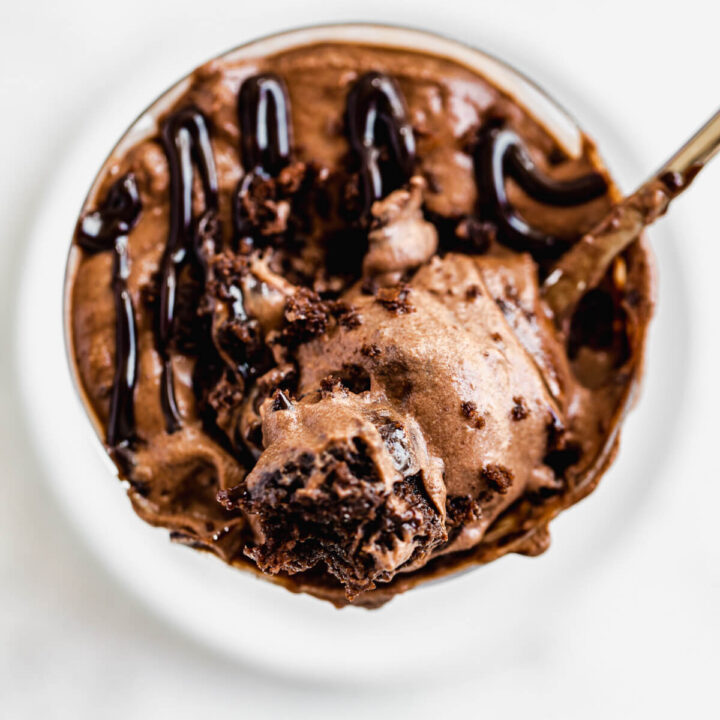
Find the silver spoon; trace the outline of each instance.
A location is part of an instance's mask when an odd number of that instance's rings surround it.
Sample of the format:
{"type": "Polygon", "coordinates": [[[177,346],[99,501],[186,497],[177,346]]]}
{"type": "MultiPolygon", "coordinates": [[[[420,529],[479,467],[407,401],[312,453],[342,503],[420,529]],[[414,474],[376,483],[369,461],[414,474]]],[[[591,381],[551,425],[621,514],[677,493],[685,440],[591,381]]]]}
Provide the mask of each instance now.
{"type": "Polygon", "coordinates": [[[555,321],[561,328],[566,325],[583,295],[602,280],[614,258],[639,236],[643,229],[665,213],[671,201],[685,190],[703,167],[720,149],[720,110],[697,132],[648,180],[633,193],[620,201],[596,227],[584,236],[566,253],[556,263],[543,284],[542,291],[544,298],[554,315],[555,321]]]}

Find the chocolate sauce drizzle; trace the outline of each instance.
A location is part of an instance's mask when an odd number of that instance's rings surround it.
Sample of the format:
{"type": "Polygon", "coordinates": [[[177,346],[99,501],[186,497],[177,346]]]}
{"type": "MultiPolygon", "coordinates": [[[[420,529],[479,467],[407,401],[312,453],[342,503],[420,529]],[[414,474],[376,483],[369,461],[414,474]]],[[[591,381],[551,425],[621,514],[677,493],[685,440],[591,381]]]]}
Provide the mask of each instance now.
{"type": "Polygon", "coordinates": [[[405,102],[400,90],[392,78],[379,72],[368,72],[359,78],[350,90],[347,100],[347,130],[350,143],[360,162],[361,215],[368,215],[373,202],[381,198],[407,181],[412,174],[415,161],[415,141],[412,128],[408,120],[405,102]]]}
{"type": "Polygon", "coordinates": [[[579,178],[567,181],[559,181],[544,176],[536,166],[520,137],[514,131],[504,128],[492,127],[482,132],[475,150],[475,171],[479,197],[479,209],[481,214],[489,215],[498,225],[498,240],[516,251],[527,251],[539,259],[558,257],[574,243],[572,239],[545,233],[529,225],[510,204],[505,187],[506,178],[511,178],[533,199],[550,205],[565,207],[583,204],[603,195],[607,189],[606,179],[599,172],[592,172],[579,178]]]}
{"type": "Polygon", "coordinates": [[[237,112],[241,135],[241,159],[245,173],[238,186],[235,205],[235,222],[238,238],[252,239],[253,228],[245,214],[242,200],[249,190],[251,184],[258,176],[265,179],[277,176],[280,171],[289,164],[291,153],[290,105],[286,86],[281,77],[271,73],[261,73],[248,78],[242,83],[238,96],[237,112]]]}
{"type": "Polygon", "coordinates": [[[290,162],[291,138],[289,101],[285,84],[280,76],[270,73],[262,73],[244,80],[238,95],[238,115],[241,132],[241,146],[242,162],[246,172],[254,172],[270,178],[276,175],[290,162]]]}
{"type": "Polygon", "coordinates": [[[175,397],[173,371],[169,352],[174,333],[177,292],[180,273],[187,264],[195,263],[205,270],[207,253],[212,250],[206,246],[219,241],[218,188],[216,169],[206,119],[197,108],[189,107],[175,112],[166,119],[161,129],[161,139],[168,160],[170,180],[170,225],[167,243],[161,264],[160,292],[156,322],[156,346],[163,365],[161,384],[161,403],[168,434],[178,430],[181,423],[175,397]],[[193,212],[193,182],[196,170],[200,175],[205,210],[198,219],[193,212]]]}
{"type": "Polygon", "coordinates": [[[116,342],[116,360],[106,438],[107,444],[114,448],[129,445],[135,437],[134,390],[137,374],[137,343],[135,318],[133,304],[127,285],[129,273],[129,262],[127,250],[128,234],[137,222],[141,209],[141,203],[134,175],[130,173],[117,180],[110,188],[105,198],[97,210],[82,217],[77,232],[77,244],[84,250],[91,253],[113,250],[112,285],[116,316],[115,328],[116,342]]]}

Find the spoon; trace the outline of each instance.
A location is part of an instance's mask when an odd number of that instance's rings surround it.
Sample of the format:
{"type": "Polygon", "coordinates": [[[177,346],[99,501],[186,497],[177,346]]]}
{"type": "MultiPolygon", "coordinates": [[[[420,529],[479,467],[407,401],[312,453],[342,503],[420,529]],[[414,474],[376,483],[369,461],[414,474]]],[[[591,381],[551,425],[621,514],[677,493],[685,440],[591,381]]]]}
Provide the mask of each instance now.
{"type": "Polygon", "coordinates": [[[555,263],[543,284],[542,293],[560,328],[566,326],[582,296],[601,281],[615,257],[629,246],[643,230],[666,212],[671,201],[685,190],[704,166],[720,149],[720,110],[697,132],[649,179],[634,192],[615,205],[604,219],[581,239],[555,263]]]}

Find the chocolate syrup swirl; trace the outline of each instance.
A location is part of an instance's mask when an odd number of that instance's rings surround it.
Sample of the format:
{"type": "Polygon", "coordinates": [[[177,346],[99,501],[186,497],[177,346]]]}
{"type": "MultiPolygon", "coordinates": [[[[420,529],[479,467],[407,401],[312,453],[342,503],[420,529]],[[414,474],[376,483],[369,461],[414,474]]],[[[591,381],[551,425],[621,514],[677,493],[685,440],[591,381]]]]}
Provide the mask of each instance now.
{"type": "Polygon", "coordinates": [[[267,177],[276,176],[290,161],[291,137],[289,101],[285,82],[278,76],[269,72],[250,77],[243,82],[238,97],[238,115],[241,133],[241,146],[242,162],[246,172],[255,172],[267,177]]]}
{"type": "Polygon", "coordinates": [[[360,161],[361,209],[363,216],[369,213],[372,203],[381,198],[407,181],[412,174],[415,160],[415,141],[412,128],[407,118],[407,109],[401,92],[393,79],[379,72],[369,72],[359,78],[350,90],[347,100],[347,130],[351,146],[360,161]]]}
{"type": "Polygon", "coordinates": [[[242,83],[238,96],[237,112],[241,136],[241,159],[245,173],[238,186],[235,207],[235,221],[238,238],[251,239],[253,232],[252,224],[245,215],[243,208],[243,199],[248,192],[251,184],[258,176],[265,179],[276,177],[281,170],[289,164],[291,152],[291,136],[290,105],[286,86],[281,77],[271,73],[263,73],[249,77],[242,83]]]}
{"type": "Polygon", "coordinates": [[[505,186],[507,178],[511,178],[533,199],[550,205],[565,207],[583,204],[603,195],[607,189],[607,183],[600,173],[592,172],[582,177],[567,181],[559,181],[544,176],[537,167],[519,136],[509,129],[493,127],[483,131],[475,150],[475,169],[479,198],[479,208],[482,214],[488,214],[498,224],[498,240],[516,251],[528,251],[538,259],[558,257],[574,243],[572,239],[549,234],[532,227],[515,210],[509,202],[505,186]]]}
{"type": "Polygon", "coordinates": [[[113,250],[112,285],[115,308],[116,359],[106,440],[109,447],[129,446],[135,435],[134,400],[134,390],[137,374],[137,343],[135,318],[133,304],[127,285],[129,273],[129,262],[127,250],[128,234],[137,222],[141,209],[141,203],[134,175],[130,173],[117,180],[110,188],[105,198],[97,210],[82,217],[77,232],[77,244],[84,250],[91,253],[113,250]]]}
{"type": "Polygon", "coordinates": [[[170,223],[168,239],[161,264],[160,290],[156,326],[156,344],[163,366],[161,385],[161,402],[168,434],[176,431],[182,425],[175,397],[173,371],[169,352],[175,330],[176,305],[179,277],[182,270],[186,265],[194,263],[204,269],[208,243],[218,241],[219,235],[217,174],[206,119],[198,109],[190,107],[175,112],[166,119],[161,130],[161,138],[168,161],[170,180],[170,223]],[[193,212],[193,183],[196,170],[200,176],[205,210],[198,219],[193,212]]]}

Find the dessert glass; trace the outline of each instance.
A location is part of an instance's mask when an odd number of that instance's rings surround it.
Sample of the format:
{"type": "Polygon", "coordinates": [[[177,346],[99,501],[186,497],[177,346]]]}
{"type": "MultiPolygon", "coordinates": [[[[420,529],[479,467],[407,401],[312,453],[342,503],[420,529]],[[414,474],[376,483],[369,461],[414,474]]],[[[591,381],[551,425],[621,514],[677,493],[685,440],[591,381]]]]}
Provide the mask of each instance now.
{"type": "MultiPolygon", "coordinates": [[[[352,24],[310,27],[274,35],[243,45],[220,56],[225,59],[244,59],[276,53],[296,46],[326,42],[354,42],[371,45],[388,46],[442,56],[460,63],[485,76],[494,85],[509,95],[545,127],[569,156],[576,157],[581,151],[583,136],[576,123],[569,114],[528,79],[502,62],[482,52],[448,39],[424,32],[402,28],[379,25],[352,24]]],[[[112,151],[106,163],[114,156],[122,155],[128,148],[142,139],[155,134],[157,130],[157,120],[185,90],[188,80],[186,76],[166,91],[133,122],[112,151]]],[[[65,341],[75,386],[84,407],[92,420],[98,440],[95,444],[105,459],[108,459],[102,446],[102,427],[86,399],[72,356],[69,315],[65,312],[65,341]]],[[[68,258],[65,289],[65,307],[68,308],[68,294],[76,267],[79,249],[73,245],[68,258]]],[[[97,178],[90,189],[83,207],[90,207],[95,201],[99,183],[97,178]]],[[[298,603],[299,599],[288,596],[290,602],[298,603]]],[[[624,405],[628,407],[632,398],[628,396],[624,405]]],[[[608,450],[612,448],[613,438],[609,442],[608,450]]]]}

